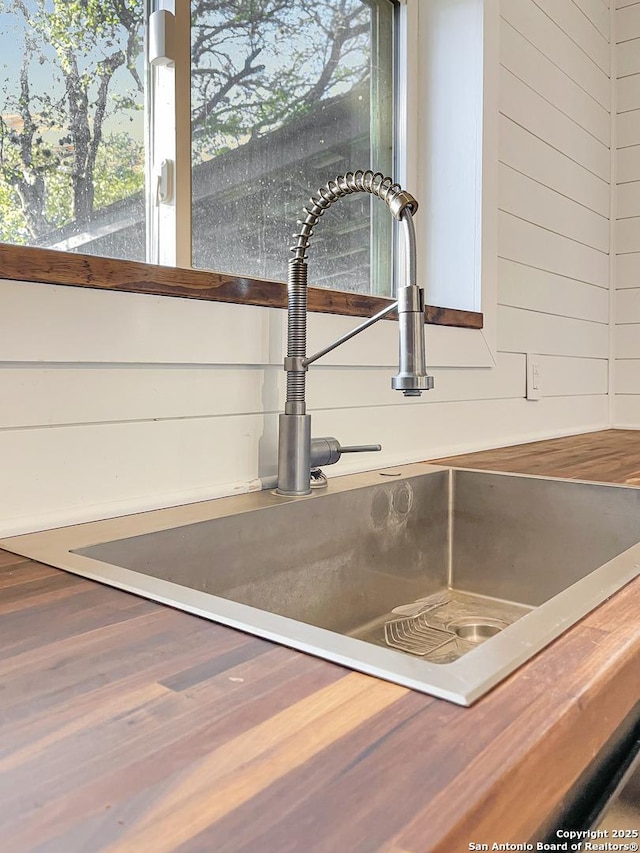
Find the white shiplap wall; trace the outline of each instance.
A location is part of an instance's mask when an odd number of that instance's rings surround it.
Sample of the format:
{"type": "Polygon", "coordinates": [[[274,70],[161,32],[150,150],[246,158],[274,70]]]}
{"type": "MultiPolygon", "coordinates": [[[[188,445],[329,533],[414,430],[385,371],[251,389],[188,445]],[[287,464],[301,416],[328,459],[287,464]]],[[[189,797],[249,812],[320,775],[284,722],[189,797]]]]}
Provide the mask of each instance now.
{"type": "MultiPolygon", "coordinates": [[[[313,368],[308,378],[315,434],[336,434],[345,444],[381,442],[385,450],[376,456],[346,458],[330,474],[427,458],[442,454],[600,428],[608,426],[609,286],[609,9],[601,0],[503,0],[501,22],[498,357],[495,369],[454,368],[456,344],[463,345],[467,331],[429,328],[427,335],[437,390],[418,400],[405,400],[388,389],[397,345],[394,323],[381,323],[313,368]],[[526,401],[525,353],[540,355],[543,399],[526,401]]],[[[0,413],[0,460],[4,487],[0,492],[0,536],[256,487],[258,477],[274,474],[277,415],[283,400],[282,352],[285,326],[283,311],[0,281],[0,385],[4,405],[0,413]]],[[[310,316],[310,352],[353,325],[348,317],[310,316]]]]}
{"type": "Polygon", "coordinates": [[[613,418],[615,425],[634,428],[640,427],[640,1],[618,0],[614,16],[616,84],[616,130],[617,144],[615,197],[616,201],[616,258],[615,395],[613,418]]]}

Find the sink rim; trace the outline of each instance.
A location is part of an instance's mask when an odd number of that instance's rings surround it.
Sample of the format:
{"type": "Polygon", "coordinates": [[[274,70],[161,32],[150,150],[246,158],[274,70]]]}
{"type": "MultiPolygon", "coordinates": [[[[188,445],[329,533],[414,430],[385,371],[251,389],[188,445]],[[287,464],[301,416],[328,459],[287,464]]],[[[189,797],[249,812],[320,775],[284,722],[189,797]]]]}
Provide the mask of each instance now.
{"type": "Polygon", "coordinates": [[[458,659],[448,664],[437,664],[234,601],[71,552],[97,544],[275,506],[294,500],[319,500],[339,492],[381,484],[380,477],[394,471],[393,482],[442,471],[466,471],[518,478],[581,483],[612,488],[637,490],[635,486],[448,466],[413,463],[406,465],[332,478],[328,490],[299,498],[278,498],[267,492],[257,492],[34,533],[0,540],[0,547],[84,577],[133,593],[333,662],[462,705],[471,704],[580,619],[640,574],[640,542],[607,562],[458,659]]]}

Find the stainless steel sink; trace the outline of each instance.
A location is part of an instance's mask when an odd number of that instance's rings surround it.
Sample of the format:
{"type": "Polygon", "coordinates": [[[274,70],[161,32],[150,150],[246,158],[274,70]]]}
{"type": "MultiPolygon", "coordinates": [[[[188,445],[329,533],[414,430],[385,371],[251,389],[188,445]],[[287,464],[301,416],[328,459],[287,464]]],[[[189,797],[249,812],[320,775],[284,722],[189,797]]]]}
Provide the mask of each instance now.
{"type": "Polygon", "coordinates": [[[334,479],[326,492],[289,500],[264,492],[5,540],[1,546],[398,683],[468,705],[640,571],[640,491],[633,488],[416,465],[334,479]]]}

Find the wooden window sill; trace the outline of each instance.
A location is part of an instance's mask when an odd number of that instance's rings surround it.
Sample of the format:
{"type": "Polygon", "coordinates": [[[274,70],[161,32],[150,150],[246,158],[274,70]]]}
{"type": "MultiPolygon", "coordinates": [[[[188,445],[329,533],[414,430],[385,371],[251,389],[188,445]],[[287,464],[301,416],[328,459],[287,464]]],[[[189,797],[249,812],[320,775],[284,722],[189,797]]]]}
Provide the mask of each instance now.
{"type": "MultiPolygon", "coordinates": [[[[208,271],[168,267],[116,259],[62,252],[55,250],[0,244],[0,278],[6,279],[185,298],[282,308],[287,306],[287,286],[281,282],[249,278],[208,271]]],[[[385,307],[391,300],[381,297],[309,287],[308,310],[314,312],[329,313],[360,317],[368,317],[385,307]]],[[[425,312],[425,321],[431,324],[476,329],[483,328],[483,313],[462,310],[427,306],[425,312]]]]}

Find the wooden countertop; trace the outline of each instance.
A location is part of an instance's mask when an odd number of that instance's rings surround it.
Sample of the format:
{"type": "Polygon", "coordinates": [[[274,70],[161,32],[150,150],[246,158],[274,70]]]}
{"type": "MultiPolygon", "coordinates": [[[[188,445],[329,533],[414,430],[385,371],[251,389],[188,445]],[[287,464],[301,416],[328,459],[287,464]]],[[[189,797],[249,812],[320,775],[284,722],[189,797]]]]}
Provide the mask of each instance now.
{"type": "MultiPolygon", "coordinates": [[[[537,836],[561,810],[566,795],[640,697],[640,581],[632,582],[468,710],[404,689],[5,552],[0,552],[0,831],[3,853],[33,850],[64,853],[194,851],[277,853],[305,851],[411,853],[468,851],[470,842],[521,842],[537,836]]],[[[444,460],[462,466],[620,482],[640,477],[640,431],[607,431],[444,460]]]]}

